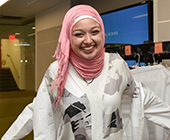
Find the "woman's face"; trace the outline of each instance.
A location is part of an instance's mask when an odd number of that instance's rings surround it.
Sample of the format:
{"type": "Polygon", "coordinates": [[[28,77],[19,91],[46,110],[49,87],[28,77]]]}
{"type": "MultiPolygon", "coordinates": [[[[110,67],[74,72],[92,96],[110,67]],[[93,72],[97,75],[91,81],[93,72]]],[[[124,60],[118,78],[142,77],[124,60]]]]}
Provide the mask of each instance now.
{"type": "Polygon", "coordinates": [[[73,27],[72,34],[72,42],[71,47],[74,52],[81,57],[89,60],[93,58],[100,52],[103,47],[103,41],[101,28],[99,24],[95,20],[88,18],[84,19],[82,19],[76,23],[73,27]]]}

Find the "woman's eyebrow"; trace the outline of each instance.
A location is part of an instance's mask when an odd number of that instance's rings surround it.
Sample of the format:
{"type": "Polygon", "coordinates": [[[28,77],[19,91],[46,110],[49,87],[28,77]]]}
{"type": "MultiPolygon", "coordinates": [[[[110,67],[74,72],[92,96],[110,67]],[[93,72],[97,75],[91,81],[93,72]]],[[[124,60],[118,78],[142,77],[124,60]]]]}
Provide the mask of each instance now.
{"type": "MultiPolygon", "coordinates": [[[[82,29],[77,28],[79,29],[75,29],[71,32],[82,31],[84,30],[82,29]]],[[[96,28],[100,29],[100,26],[95,26],[90,29],[92,30],[96,28]]]]}
{"type": "Polygon", "coordinates": [[[95,27],[91,27],[94,28],[100,28],[100,26],[93,26],[95,27]]]}
{"type": "Polygon", "coordinates": [[[77,29],[73,30],[73,32],[80,31],[84,31],[81,29],[77,29]]]}

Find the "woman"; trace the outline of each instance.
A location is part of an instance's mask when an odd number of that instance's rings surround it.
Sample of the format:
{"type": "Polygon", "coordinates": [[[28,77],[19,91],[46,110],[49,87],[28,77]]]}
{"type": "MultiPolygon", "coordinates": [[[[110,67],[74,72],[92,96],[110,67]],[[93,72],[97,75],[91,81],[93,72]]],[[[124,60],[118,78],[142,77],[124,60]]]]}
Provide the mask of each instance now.
{"type": "Polygon", "coordinates": [[[167,123],[170,118],[170,108],[165,104],[148,89],[143,85],[135,81],[123,59],[117,54],[112,54],[104,53],[103,48],[105,40],[104,29],[102,19],[96,10],[89,6],[85,5],[79,5],[70,9],[66,14],[64,18],[57,48],[54,56],[57,58],[57,61],[53,62],[48,69],[39,88],[37,95],[32,104],[28,105],[11,127],[3,137],[2,140],[20,139],[29,133],[33,128],[34,132],[34,139],[37,140],[111,140],[120,140],[133,139],[137,140],[141,139],[142,129],[142,122],[144,115],[144,105],[148,105],[150,109],[155,108],[154,104],[156,104],[160,110],[156,112],[155,116],[153,118],[153,122],[156,122],[163,127],[170,128],[170,121],[167,123]],[[131,110],[127,116],[131,115],[127,121],[123,113],[121,104],[123,95],[128,95],[132,101],[130,105],[131,110]],[[161,117],[157,114],[161,113],[161,117]]]}

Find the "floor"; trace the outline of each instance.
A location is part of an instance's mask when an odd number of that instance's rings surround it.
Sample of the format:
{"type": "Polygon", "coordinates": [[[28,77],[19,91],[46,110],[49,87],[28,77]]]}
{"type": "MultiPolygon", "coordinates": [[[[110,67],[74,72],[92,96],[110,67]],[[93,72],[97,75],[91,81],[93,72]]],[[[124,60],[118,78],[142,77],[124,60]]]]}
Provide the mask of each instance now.
{"type": "MultiPolygon", "coordinates": [[[[12,91],[8,92],[0,92],[0,139],[3,135],[14,121],[22,111],[26,105],[32,102],[34,97],[35,97],[36,93],[35,91],[12,91]]],[[[33,135],[32,131],[29,135],[22,139],[23,140],[33,140],[33,135]]]]}

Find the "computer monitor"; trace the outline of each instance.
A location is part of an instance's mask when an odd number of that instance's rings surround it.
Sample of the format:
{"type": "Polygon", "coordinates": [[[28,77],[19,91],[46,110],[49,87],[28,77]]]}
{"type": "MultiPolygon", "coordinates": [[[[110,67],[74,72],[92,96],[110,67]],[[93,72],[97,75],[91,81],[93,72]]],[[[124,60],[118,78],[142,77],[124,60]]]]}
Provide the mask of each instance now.
{"type": "Polygon", "coordinates": [[[153,42],[153,2],[151,1],[147,1],[145,2],[139,3],[132,5],[119,9],[101,14],[102,19],[103,19],[105,30],[105,44],[133,44],[131,45],[143,44],[143,43],[148,41],[153,42]]]}

